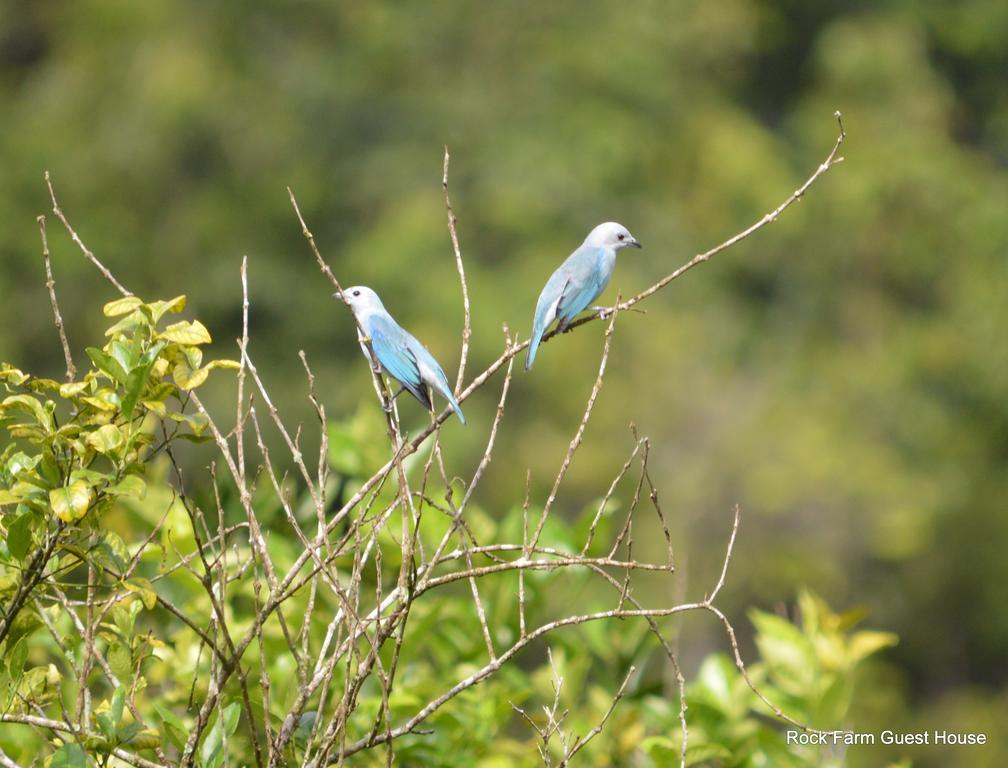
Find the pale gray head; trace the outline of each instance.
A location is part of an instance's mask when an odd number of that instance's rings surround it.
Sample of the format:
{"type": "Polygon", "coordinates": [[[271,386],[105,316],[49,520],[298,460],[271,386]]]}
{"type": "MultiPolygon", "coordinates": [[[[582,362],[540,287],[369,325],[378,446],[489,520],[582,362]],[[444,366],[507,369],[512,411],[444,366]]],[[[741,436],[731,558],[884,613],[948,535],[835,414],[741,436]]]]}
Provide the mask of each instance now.
{"type": "Polygon", "coordinates": [[[608,248],[615,251],[629,246],[641,248],[641,243],[633,237],[627,228],[617,222],[605,222],[595,227],[589,234],[585,241],[586,245],[608,248]]]}
{"type": "Polygon", "coordinates": [[[337,292],[332,295],[347,304],[356,317],[378,310],[384,310],[383,305],[377,294],[371,289],[365,286],[353,286],[344,289],[342,293],[337,292]]]}

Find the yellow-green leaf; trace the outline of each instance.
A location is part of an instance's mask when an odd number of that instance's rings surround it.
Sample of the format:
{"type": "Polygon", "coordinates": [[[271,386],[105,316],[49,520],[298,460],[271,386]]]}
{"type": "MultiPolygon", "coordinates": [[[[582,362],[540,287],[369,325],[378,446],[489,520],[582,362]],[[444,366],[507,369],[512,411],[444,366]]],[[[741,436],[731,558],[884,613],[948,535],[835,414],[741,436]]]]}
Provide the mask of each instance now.
{"type": "Polygon", "coordinates": [[[189,345],[207,344],[212,341],[210,334],[204,325],[196,319],[190,322],[184,321],[170,325],[157,336],[166,341],[189,345]]]}
{"type": "Polygon", "coordinates": [[[201,368],[194,370],[184,363],[178,363],[173,370],[173,378],[176,384],[180,389],[187,390],[195,389],[200,386],[206,381],[209,374],[209,367],[201,368]]]}
{"type": "Polygon", "coordinates": [[[45,390],[52,391],[58,391],[62,387],[60,383],[52,379],[44,378],[35,378],[28,381],[28,386],[32,391],[41,392],[45,390]]]}
{"type": "Polygon", "coordinates": [[[134,577],[123,583],[125,588],[139,597],[148,610],[152,610],[157,605],[157,595],[150,581],[141,577],[134,577]]]}
{"type": "Polygon", "coordinates": [[[155,301],[147,305],[149,311],[155,324],[159,322],[165,312],[171,312],[176,314],[182,311],[186,305],[186,295],[180,295],[166,301],[155,301]]]}
{"type": "Polygon", "coordinates": [[[60,385],[59,392],[60,396],[66,399],[73,397],[85,391],[91,382],[85,381],[80,382],[71,382],[60,385]]]}
{"type": "Polygon", "coordinates": [[[105,336],[112,337],[116,336],[143,324],[148,324],[148,320],[140,309],[134,311],[122,318],[116,323],[105,331],[105,336]]]}
{"type": "Polygon", "coordinates": [[[164,402],[156,400],[142,400],[142,405],[148,410],[163,418],[167,413],[167,409],[164,402]]]}
{"type": "Polygon", "coordinates": [[[103,314],[108,317],[113,317],[126,314],[134,310],[143,304],[142,300],[135,296],[129,296],[111,301],[104,305],[103,310],[103,314]]]}
{"type": "Polygon", "coordinates": [[[133,748],[138,750],[147,749],[153,749],[161,745],[161,738],[159,732],[152,728],[148,728],[140,731],[128,739],[127,743],[133,748]]]}
{"type": "Polygon", "coordinates": [[[29,377],[20,370],[11,366],[7,363],[3,363],[0,367],[0,380],[5,380],[13,385],[18,386],[24,383],[29,377]]]}
{"type": "Polygon", "coordinates": [[[182,346],[180,348],[191,368],[196,369],[201,366],[203,357],[203,352],[198,346],[182,346]]]}
{"type": "Polygon", "coordinates": [[[114,390],[107,388],[99,389],[93,396],[86,396],[81,398],[82,401],[102,411],[113,412],[119,410],[120,404],[118,395],[114,390]]]}
{"type": "Polygon", "coordinates": [[[87,513],[93,494],[91,487],[84,481],[79,480],[71,483],[67,486],[54,489],[49,492],[50,505],[54,513],[62,520],[69,523],[79,520],[87,513]]]}
{"type": "Polygon", "coordinates": [[[89,434],[86,439],[87,443],[100,453],[107,454],[119,447],[123,441],[123,436],[119,428],[112,424],[105,424],[89,434]]]}
{"type": "Polygon", "coordinates": [[[51,415],[39,400],[32,396],[28,395],[12,395],[3,400],[0,404],[0,411],[10,408],[19,408],[34,416],[37,422],[47,430],[51,430],[52,426],[52,422],[51,415]]]}
{"type": "Polygon", "coordinates": [[[237,370],[241,368],[239,361],[227,359],[218,359],[212,361],[205,366],[208,370],[217,369],[226,369],[237,370]]]}
{"type": "Polygon", "coordinates": [[[15,495],[11,491],[4,489],[0,489],[0,506],[19,503],[21,500],[20,496],[15,495]]]}
{"type": "Polygon", "coordinates": [[[889,647],[895,646],[898,642],[898,638],[894,633],[870,630],[863,630],[853,634],[850,641],[848,652],[852,662],[857,662],[872,654],[889,647]]]}

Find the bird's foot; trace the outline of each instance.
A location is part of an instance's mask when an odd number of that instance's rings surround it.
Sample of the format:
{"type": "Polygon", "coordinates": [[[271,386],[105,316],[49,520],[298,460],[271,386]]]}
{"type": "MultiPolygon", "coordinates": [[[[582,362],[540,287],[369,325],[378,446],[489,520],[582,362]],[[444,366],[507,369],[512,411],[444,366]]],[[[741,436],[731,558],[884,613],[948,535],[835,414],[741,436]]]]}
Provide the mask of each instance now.
{"type": "Polygon", "coordinates": [[[383,408],[386,413],[390,413],[393,411],[394,405],[395,400],[406,390],[406,386],[401,386],[395,393],[391,395],[387,401],[383,404],[383,408]]]}
{"type": "Polygon", "coordinates": [[[598,306],[591,306],[588,310],[597,313],[600,320],[605,320],[612,311],[612,308],[608,307],[598,306]]]}

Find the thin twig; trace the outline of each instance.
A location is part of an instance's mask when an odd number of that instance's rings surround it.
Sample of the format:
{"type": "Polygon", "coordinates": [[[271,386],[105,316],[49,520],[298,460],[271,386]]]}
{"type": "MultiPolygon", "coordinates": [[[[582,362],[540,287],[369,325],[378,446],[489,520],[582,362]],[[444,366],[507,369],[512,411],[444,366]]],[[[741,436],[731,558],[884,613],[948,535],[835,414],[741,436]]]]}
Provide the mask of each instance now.
{"type": "Polygon", "coordinates": [[[49,173],[47,170],[44,176],[49,192],[53,208],[53,212],[61,222],[73,241],[80,249],[84,255],[115,288],[124,296],[132,295],[95,256],[93,252],[85,245],[67,220],[57,201],[49,173]]]}
{"type": "Polygon", "coordinates": [[[46,275],[46,283],[53,312],[55,325],[59,335],[64,355],[66,366],[66,380],[71,383],[76,377],[76,371],[65,330],[55,291],[55,282],[51,268],[50,255],[47,239],[45,215],[39,215],[37,221],[39,226],[42,244],[42,254],[46,275]]]}
{"type": "Polygon", "coordinates": [[[459,367],[454,390],[457,394],[463,383],[471,336],[471,317],[470,302],[464,266],[457,231],[457,218],[449,198],[448,181],[448,174],[450,157],[447,144],[444,148],[442,186],[443,190],[450,236],[460,281],[463,302],[464,320],[459,367]]]}

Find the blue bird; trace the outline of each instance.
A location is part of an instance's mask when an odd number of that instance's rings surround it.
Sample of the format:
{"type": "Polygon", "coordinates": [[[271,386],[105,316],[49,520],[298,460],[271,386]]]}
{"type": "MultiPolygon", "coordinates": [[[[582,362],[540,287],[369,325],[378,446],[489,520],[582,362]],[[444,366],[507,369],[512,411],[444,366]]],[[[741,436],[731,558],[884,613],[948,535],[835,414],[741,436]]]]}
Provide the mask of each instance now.
{"type": "MultiPolygon", "coordinates": [[[[371,347],[382,369],[403,386],[395,396],[404,390],[408,391],[429,411],[434,410],[430,390],[434,390],[446,399],[453,409],[461,422],[465,424],[464,415],[452,392],[444,372],[430,352],[412,335],[399,326],[387,311],[376,293],[370,288],[363,286],[353,286],[333,295],[346,303],[354,314],[360,329],[370,339],[371,347]]],[[[365,355],[371,363],[370,355],[364,346],[365,355]]]]}
{"type": "Polygon", "coordinates": [[[628,246],[642,248],[641,243],[633,237],[625,227],[615,222],[606,222],[594,228],[579,247],[567,258],[548,280],[539,297],[535,311],[532,334],[526,357],[525,370],[531,369],[539,345],[546,330],[555,320],[559,320],[558,329],[562,331],[578,314],[587,308],[605,289],[613,272],[617,251],[628,246]]]}

